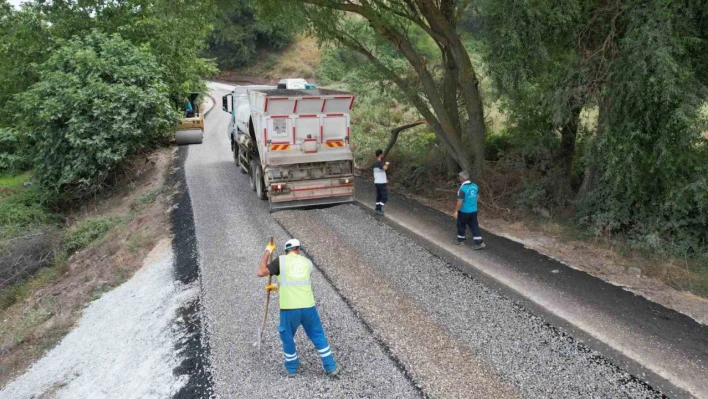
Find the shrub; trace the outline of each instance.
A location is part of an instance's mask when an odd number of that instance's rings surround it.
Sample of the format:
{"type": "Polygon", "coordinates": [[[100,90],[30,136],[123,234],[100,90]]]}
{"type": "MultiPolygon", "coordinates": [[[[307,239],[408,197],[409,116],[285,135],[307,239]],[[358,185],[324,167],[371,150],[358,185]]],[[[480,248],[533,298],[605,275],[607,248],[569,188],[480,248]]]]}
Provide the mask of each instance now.
{"type": "Polygon", "coordinates": [[[25,92],[16,97],[15,101],[20,111],[18,117],[18,130],[25,132],[35,151],[34,163],[37,181],[48,191],[75,197],[90,195],[101,189],[109,175],[128,157],[159,142],[167,137],[170,126],[176,122],[176,114],[170,109],[166,86],[162,83],[161,69],[146,47],[138,48],[117,35],[110,36],[94,31],[86,37],[62,42],[60,47],[40,68],[41,80],[25,92]]]}
{"type": "Polygon", "coordinates": [[[45,224],[52,224],[57,222],[56,216],[49,212],[46,206],[47,198],[45,194],[35,187],[22,188],[16,193],[5,199],[0,200],[0,238],[9,238],[45,224]]]}
{"type": "Polygon", "coordinates": [[[27,148],[23,148],[23,142],[17,130],[10,128],[4,128],[0,127],[0,171],[8,170],[10,171],[25,170],[31,166],[32,159],[31,154],[27,152],[27,148]]]}
{"type": "Polygon", "coordinates": [[[30,234],[28,234],[8,240],[0,240],[0,288],[4,288],[11,284],[24,280],[27,277],[32,275],[38,270],[44,267],[49,267],[53,265],[58,247],[60,235],[56,227],[47,226],[42,228],[36,229],[30,234]]]}

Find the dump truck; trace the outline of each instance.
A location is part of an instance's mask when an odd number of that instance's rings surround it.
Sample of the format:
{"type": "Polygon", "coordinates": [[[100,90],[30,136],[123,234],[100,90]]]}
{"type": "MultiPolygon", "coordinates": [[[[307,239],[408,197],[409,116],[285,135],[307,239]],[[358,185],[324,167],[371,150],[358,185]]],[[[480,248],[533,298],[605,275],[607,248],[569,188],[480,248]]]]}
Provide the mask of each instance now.
{"type": "Polygon", "coordinates": [[[348,92],[317,88],[302,79],[286,79],[280,81],[277,86],[239,86],[222,98],[222,109],[231,114],[229,126],[227,131],[236,166],[250,177],[250,185],[258,197],[269,202],[271,210],[317,205],[344,203],[353,201],[354,195],[353,170],[353,157],[350,147],[350,112],[355,98],[354,94],[348,92]]]}

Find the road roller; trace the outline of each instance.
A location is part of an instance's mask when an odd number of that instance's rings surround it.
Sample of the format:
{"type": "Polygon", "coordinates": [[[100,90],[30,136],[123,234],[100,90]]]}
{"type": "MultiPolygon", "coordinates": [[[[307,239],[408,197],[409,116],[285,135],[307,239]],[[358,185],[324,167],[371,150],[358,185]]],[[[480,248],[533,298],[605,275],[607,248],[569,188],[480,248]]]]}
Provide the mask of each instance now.
{"type": "Polygon", "coordinates": [[[199,106],[195,102],[199,94],[200,93],[190,93],[185,112],[185,116],[176,127],[175,137],[177,145],[201,144],[203,142],[204,128],[204,119],[199,110],[199,106]]]}

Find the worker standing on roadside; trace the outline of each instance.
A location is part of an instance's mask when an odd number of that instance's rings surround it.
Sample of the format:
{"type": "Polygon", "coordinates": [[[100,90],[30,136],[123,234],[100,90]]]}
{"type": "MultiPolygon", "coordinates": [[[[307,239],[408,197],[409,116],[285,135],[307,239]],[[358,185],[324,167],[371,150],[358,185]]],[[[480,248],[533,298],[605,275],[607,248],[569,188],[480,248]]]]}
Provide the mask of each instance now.
{"type": "Polygon", "coordinates": [[[387,177],[386,172],[390,162],[383,162],[383,151],[379,149],[375,151],[376,160],[372,166],[373,170],[374,182],[376,189],[376,212],[379,214],[384,214],[384,207],[388,199],[387,177]]]}
{"type": "Polygon", "coordinates": [[[468,225],[473,235],[474,245],[471,247],[476,250],[482,249],[486,246],[483,241],[478,223],[477,202],[478,202],[479,190],[477,185],[469,180],[469,174],[465,171],[461,171],[458,176],[461,185],[457,194],[457,204],[454,216],[457,218],[457,231],[458,229],[457,242],[460,245],[464,245],[466,238],[466,231],[468,225]]]}
{"type": "Polygon", "coordinates": [[[279,287],[273,284],[266,286],[266,291],[279,291],[280,313],[280,324],[278,330],[282,341],[284,357],[284,365],[289,377],[295,376],[299,365],[299,360],[296,350],[294,339],[295,334],[301,324],[317,350],[322,362],[324,369],[329,376],[336,376],[342,369],[336,364],[326,338],[315,303],[311,282],[311,275],[313,268],[312,262],[300,253],[300,242],[296,239],[291,239],[285,243],[285,254],[266,264],[271,253],[276,247],[270,243],[266,248],[265,253],[259,265],[258,272],[259,277],[274,275],[278,276],[279,287]]]}

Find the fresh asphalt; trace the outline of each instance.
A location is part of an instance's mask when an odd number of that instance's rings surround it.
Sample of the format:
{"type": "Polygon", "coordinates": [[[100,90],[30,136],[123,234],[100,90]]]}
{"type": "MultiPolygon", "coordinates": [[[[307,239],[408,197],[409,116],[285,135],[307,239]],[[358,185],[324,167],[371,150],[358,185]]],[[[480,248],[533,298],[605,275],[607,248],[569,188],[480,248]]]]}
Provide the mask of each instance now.
{"type": "MultiPolygon", "coordinates": [[[[451,216],[395,193],[389,199],[386,221],[461,270],[469,273],[522,302],[527,307],[541,314],[555,325],[561,326],[588,346],[601,352],[615,363],[646,380],[672,397],[696,396],[708,398],[708,327],[680,313],[655,303],[618,286],[606,282],[525,247],[520,243],[483,231],[487,248],[483,251],[474,251],[467,247],[459,248],[452,243],[456,233],[454,220],[451,216]]],[[[373,209],[375,190],[372,183],[357,178],[357,198],[362,206],[373,209]]]]}
{"type": "MultiPolygon", "coordinates": [[[[658,377],[646,385],[636,364],[601,352],[606,346],[583,345],[570,336],[577,331],[582,339],[590,335],[542,306],[480,272],[460,268],[459,253],[448,258],[433,241],[422,240],[414,231],[416,226],[383,223],[352,204],[317,210],[268,213],[267,202],[258,200],[249,187],[247,175],[241,174],[233,163],[226,134],[229,115],[218,110],[218,99],[226,92],[218,85],[212,93],[217,100],[217,109],[208,116],[204,144],[190,146],[185,164],[185,176],[193,211],[202,293],[202,318],[208,342],[213,392],[218,397],[435,397],[511,397],[515,396],[658,397],[662,391],[679,397],[686,393],[658,377]],[[302,363],[299,377],[285,379],[277,330],[277,299],[271,311],[261,351],[252,346],[262,317],[264,280],[254,276],[266,239],[272,234],[280,244],[293,234],[305,242],[320,269],[314,276],[318,306],[336,358],[346,367],[339,380],[326,378],[311,345],[301,333],[297,347],[302,363]],[[429,268],[415,268],[417,284],[410,287],[401,284],[411,270],[404,267],[428,259],[429,268]],[[485,323],[449,314],[450,308],[482,317],[485,323]],[[385,248],[396,248],[395,254],[377,262],[377,254],[387,252],[385,248]],[[379,268],[396,261],[403,262],[395,268],[379,268]],[[447,306],[434,300],[458,302],[456,306],[447,306]],[[446,285],[462,282],[452,290],[446,285]],[[377,290],[379,286],[390,287],[388,291],[377,290]]],[[[486,256],[501,256],[506,262],[538,262],[524,270],[532,281],[545,273],[552,276],[543,283],[561,287],[566,282],[589,277],[582,274],[548,272],[558,268],[547,259],[536,261],[533,253],[514,243],[506,250],[506,243],[486,235],[491,250],[486,256]]],[[[411,208],[420,218],[443,225],[455,225],[433,210],[411,208]]],[[[580,292],[593,297],[609,291],[584,287],[580,292]]],[[[366,202],[367,185],[357,184],[366,202]]]]}

